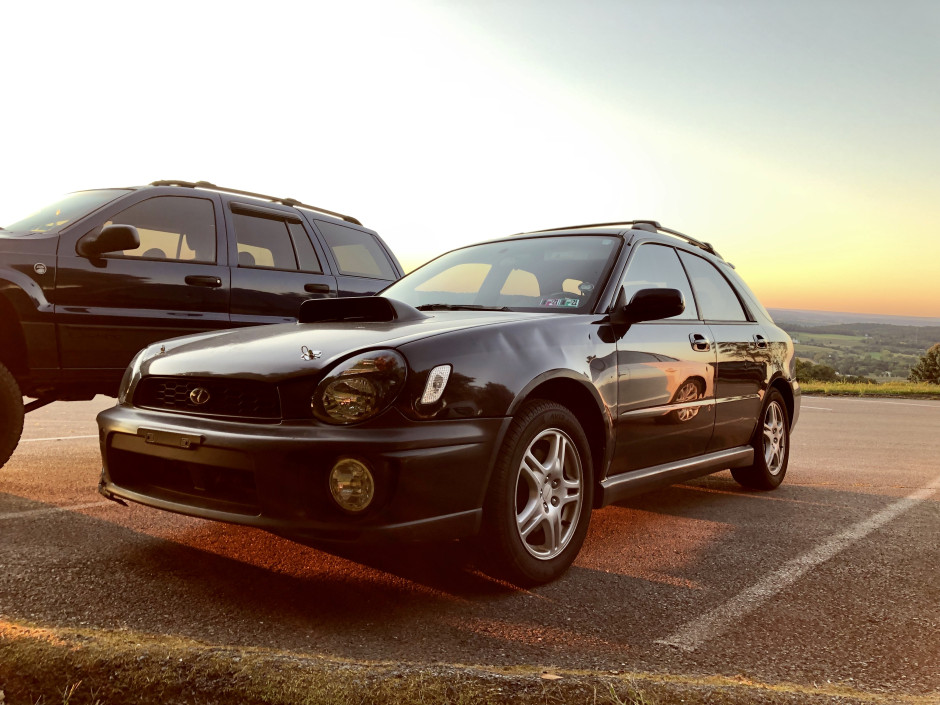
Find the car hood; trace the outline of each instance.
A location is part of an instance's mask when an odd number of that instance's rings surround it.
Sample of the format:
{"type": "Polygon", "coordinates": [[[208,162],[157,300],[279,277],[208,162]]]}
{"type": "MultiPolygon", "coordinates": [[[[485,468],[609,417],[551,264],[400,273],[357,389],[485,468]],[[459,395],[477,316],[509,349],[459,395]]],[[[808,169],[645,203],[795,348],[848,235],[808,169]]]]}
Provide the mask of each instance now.
{"type": "Polygon", "coordinates": [[[381,348],[396,348],[409,342],[458,330],[491,326],[550,314],[491,311],[448,311],[436,312],[417,320],[376,322],[348,321],[321,323],[278,324],[178,338],[151,346],[145,353],[140,368],[142,375],[217,377],[233,377],[277,382],[318,372],[357,352],[381,348]],[[305,354],[305,347],[312,355],[305,354]]]}

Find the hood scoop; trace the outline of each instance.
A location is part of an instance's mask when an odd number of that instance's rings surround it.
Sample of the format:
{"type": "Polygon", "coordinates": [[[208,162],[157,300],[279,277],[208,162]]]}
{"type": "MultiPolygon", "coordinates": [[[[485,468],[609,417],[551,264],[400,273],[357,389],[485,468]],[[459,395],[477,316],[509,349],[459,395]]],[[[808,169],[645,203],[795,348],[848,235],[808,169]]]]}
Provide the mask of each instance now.
{"type": "Polygon", "coordinates": [[[378,296],[367,296],[365,297],[330,298],[307,300],[301,304],[298,319],[298,323],[316,323],[350,321],[378,322],[408,321],[425,319],[430,317],[402,302],[378,296]]]}

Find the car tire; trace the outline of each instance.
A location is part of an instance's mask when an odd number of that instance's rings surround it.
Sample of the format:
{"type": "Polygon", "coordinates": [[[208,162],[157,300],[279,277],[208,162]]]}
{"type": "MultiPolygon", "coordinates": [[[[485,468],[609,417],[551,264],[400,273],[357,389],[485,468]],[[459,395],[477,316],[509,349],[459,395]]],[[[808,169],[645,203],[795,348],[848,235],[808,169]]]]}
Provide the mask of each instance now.
{"type": "Polygon", "coordinates": [[[0,363],[0,469],[5,464],[12,454],[18,444],[22,433],[24,417],[24,406],[21,392],[15,379],[4,365],[0,363]]]}
{"type": "Polygon", "coordinates": [[[746,488],[758,490],[771,490],[777,488],[783,480],[787,470],[790,445],[790,424],[786,405],[782,395],[777,389],[771,389],[768,393],[761,412],[760,421],[756,429],[752,443],[754,450],[754,462],[751,466],[731,469],[732,475],[737,482],[746,488]]]}
{"type": "Polygon", "coordinates": [[[489,486],[484,506],[483,548],[496,574],[519,586],[531,586],[554,580],[566,571],[580,550],[587,532],[593,503],[593,479],[591,454],[586,435],[574,414],[563,405],[544,400],[533,400],[525,404],[513,420],[501,448],[489,486]]]}

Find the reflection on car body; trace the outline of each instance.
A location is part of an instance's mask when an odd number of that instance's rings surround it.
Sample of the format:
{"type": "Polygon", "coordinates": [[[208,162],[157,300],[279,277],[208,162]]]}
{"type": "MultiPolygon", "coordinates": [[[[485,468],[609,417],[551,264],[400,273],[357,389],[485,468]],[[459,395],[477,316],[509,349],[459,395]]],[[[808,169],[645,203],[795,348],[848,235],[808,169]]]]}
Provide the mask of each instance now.
{"type": "Polygon", "coordinates": [[[777,487],[786,473],[790,432],[798,416],[800,391],[794,375],[793,346],[730,266],[708,245],[646,220],[523,234],[453,251],[420,268],[375,297],[305,302],[297,324],[181,338],[143,350],[127,370],[117,406],[99,415],[104,463],[100,490],[107,497],[322,541],[445,539],[480,535],[497,573],[523,585],[553,580],[570,565],[582,544],[592,510],[654,487],[729,468],[741,484],[762,490],[777,487]]]}

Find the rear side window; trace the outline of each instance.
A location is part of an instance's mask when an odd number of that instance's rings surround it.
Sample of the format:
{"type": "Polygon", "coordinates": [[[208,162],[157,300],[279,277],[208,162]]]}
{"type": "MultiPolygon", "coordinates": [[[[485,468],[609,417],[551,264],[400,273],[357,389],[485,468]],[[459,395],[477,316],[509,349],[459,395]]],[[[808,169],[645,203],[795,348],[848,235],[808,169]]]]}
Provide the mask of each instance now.
{"type": "Polygon", "coordinates": [[[729,283],[713,265],[703,258],[681,251],[680,256],[690,278],[704,320],[723,321],[748,321],[747,316],[736,294],[729,283]]]}
{"type": "Polygon", "coordinates": [[[269,268],[294,271],[298,269],[297,261],[286,222],[282,220],[258,217],[241,213],[232,213],[237,243],[238,257],[238,267],[269,268]]]}
{"type": "Polygon", "coordinates": [[[397,275],[384,250],[371,234],[356,229],[318,220],[316,224],[326,240],[336,260],[340,273],[345,275],[367,277],[388,280],[397,280],[397,275]]]}
{"type": "Polygon", "coordinates": [[[140,235],[140,247],[122,252],[119,256],[158,260],[168,260],[212,263],[216,262],[216,240],[215,211],[213,203],[208,199],[174,196],[157,196],[138,203],[113,216],[105,225],[116,224],[133,225],[140,235]]]}

